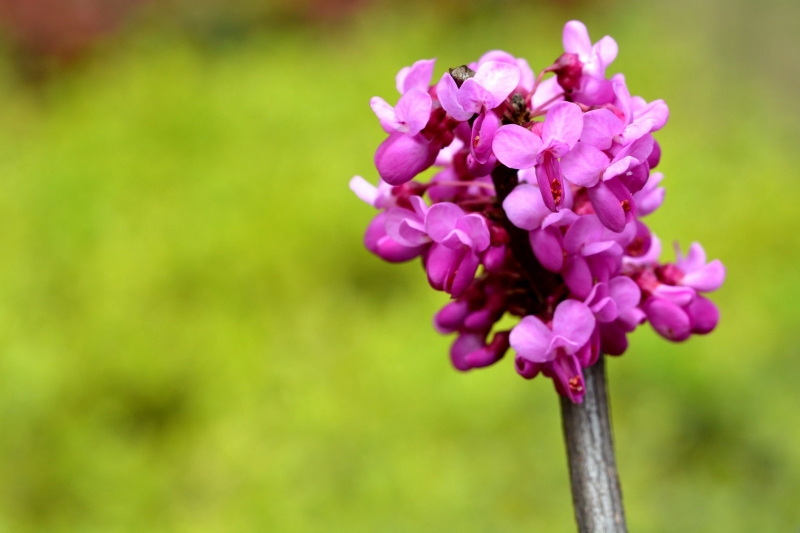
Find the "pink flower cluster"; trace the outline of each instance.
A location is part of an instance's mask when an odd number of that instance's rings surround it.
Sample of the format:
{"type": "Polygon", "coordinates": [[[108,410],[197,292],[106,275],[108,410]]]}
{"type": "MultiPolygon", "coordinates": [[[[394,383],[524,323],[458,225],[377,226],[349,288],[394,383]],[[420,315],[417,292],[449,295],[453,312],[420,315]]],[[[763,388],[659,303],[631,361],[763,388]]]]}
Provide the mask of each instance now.
{"type": "Polygon", "coordinates": [[[661,242],[640,219],[656,210],[665,199],[661,173],[653,173],[662,153],[652,134],[666,124],[669,110],[662,100],[650,102],[630,94],[623,74],[606,78],[605,70],[617,55],[617,43],[608,35],[593,45],[584,24],[571,20],[563,30],[564,54],[536,77],[526,61],[501,51],[488,52],[475,63],[448,70],[431,86],[435,60],[422,60],[401,70],[396,79],[400,98],[394,106],[376,96],[370,103],[388,137],[376,150],[375,163],[381,179],[376,188],[357,175],[349,185],[360,198],[380,211],[366,230],[365,246],[387,262],[403,262],[420,256],[431,286],[453,297],[433,318],[437,331],[457,334],[449,355],[457,370],[485,367],[499,361],[511,346],[516,352],[515,370],[527,380],[541,373],[553,379],[557,392],[581,403],[584,393],[583,368],[593,365],[601,353],[620,356],[628,347],[627,334],[647,320],[662,337],[676,342],[714,330],[720,316],[714,304],[701,294],[720,288],[726,272],[719,260],[708,262],[702,247],[695,242],[684,257],[678,248],[675,263],[660,263],[661,242]],[[522,318],[512,330],[501,330],[496,324],[506,313],[522,318]],[[439,168],[426,183],[411,180],[432,166],[439,168]]]}

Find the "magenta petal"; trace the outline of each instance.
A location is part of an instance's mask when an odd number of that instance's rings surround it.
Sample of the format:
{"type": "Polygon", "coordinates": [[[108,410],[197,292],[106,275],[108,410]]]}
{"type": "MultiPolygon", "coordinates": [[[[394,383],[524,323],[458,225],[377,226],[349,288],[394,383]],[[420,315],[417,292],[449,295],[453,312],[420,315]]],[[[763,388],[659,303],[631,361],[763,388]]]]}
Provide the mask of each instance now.
{"type": "Polygon", "coordinates": [[[443,202],[432,205],[425,218],[425,228],[429,236],[436,242],[441,242],[447,238],[450,233],[454,230],[459,219],[465,214],[463,210],[453,203],[447,202],[443,202]]]}
{"type": "Polygon", "coordinates": [[[470,353],[466,356],[465,361],[472,368],[483,368],[492,365],[502,358],[508,349],[509,345],[508,336],[508,332],[497,332],[489,345],[476,351],[470,353]]]}
{"type": "Polygon", "coordinates": [[[642,190],[633,194],[633,197],[637,207],[638,216],[642,217],[652,213],[662,205],[665,197],[665,188],[657,186],[663,178],[663,174],[657,172],[650,175],[647,182],[642,190]]]}
{"type": "Polygon", "coordinates": [[[401,244],[408,246],[418,246],[429,242],[422,220],[413,212],[403,208],[395,207],[386,211],[386,232],[389,237],[401,244]]]}
{"type": "Polygon", "coordinates": [[[545,229],[538,229],[530,232],[529,237],[530,243],[534,254],[538,261],[548,270],[555,273],[560,272],[563,266],[564,258],[564,252],[561,243],[562,238],[560,233],[555,227],[549,227],[545,229]]]}
{"type": "Polygon", "coordinates": [[[613,90],[616,96],[615,106],[622,111],[625,117],[626,125],[632,121],[631,98],[630,93],[627,87],[624,75],[620,74],[616,74],[612,79],[613,90]]]}
{"type": "MultiPolygon", "coordinates": [[[[589,73],[581,78],[581,82],[578,91],[574,92],[572,96],[575,102],[590,106],[610,104],[614,102],[614,93],[611,81],[599,76],[589,73]]],[[[584,66],[584,73],[593,66],[588,64],[584,66]]],[[[594,60],[595,65],[599,64],[594,60]]],[[[599,69],[594,70],[599,71],[599,69]]]]}
{"type": "Polygon", "coordinates": [[[626,214],[619,200],[607,183],[602,181],[596,186],[587,190],[588,195],[597,216],[604,225],[613,231],[620,232],[624,230],[626,223],[626,214]]]}
{"type": "Polygon", "coordinates": [[[383,99],[377,96],[370,99],[370,107],[378,118],[382,128],[388,133],[392,133],[399,130],[402,126],[401,122],[396,115],[395,109],[383,99]]]}
{"type": "Polygon", "coordinates": [[[545,204],[551,211],[556,212],[563,203],[565,196],[565,189],[561,167],[559,161],[550,151],[544,152],[543,162],[536,167],[536,172],[537,182],[542,193],[542,197],[545,204]]]}
{"type": "Polygon", "coordinates": [[[509,220],[516,226],[522,229],[529,230],[533,230],[539,228],[543,220],[551,211],[546,207],[542,198],[542,194],[538,188],[526,183],[519,183],[512,191],[503,202],[503,208],[509,220]]]}
{"type": "Polygon", "coordinates": [[[412,136],[399,133],[393,133],[377,149],[374,160],[378,171],[382,179],[389,184],[395,186],[404,184],[432,165],[439,149],[433,149],[428,140],[420,134],[412,136]]]}
{"type": "Polygon", "coordinates": [[[583,117],[583,127],[580,138],[580,142],[591,145],[601,150],[606,150],[611,147],[613,141],[613,137],[621,133],[624,127],[622,121],[611,111],[607,109],[597,109],[585,113],[583,117]]]}
{"type": "Polygon", "coordinates": [[[455,298],[460,297],[467,290],[474,279],[480,264],[480,258],[474,251],[468,249],[462,259],[457,266],[455,272],[450,273],[450,278],[445,283],[445,290],[455,298]]]}
{"type": "MultiPolygon", "coordinates": [[[[618,177],[619,180],[631,194],[638,192],[644,187],[648,179],[650,171],[649,163],[646,161],[643,163],[635,166],[622,173],[618,177]]],[[[634,205],[636,205],[635,198],[634,196],[634,205]]],[[[638,212],[638,205],[637,207],[637,214],[638,212]]]]}
{"type": "Polygon", "coordinates": [[[479,113],[485,109],[489,110],[494,108],[493,104],[493,96],[489,91],[476,82],[474,78],[470,78],[464,81],[458,91],[457,96],[457,100],[464,110],[471,113],[479,113]]]}
{"type": "Polygon", "coordinates": [[[579,255],[574,255],[569,257],[564,266],[562,275],[567,286],[576,298],[585,299],[589,294],[593,285],[593,277],[590,269],[588,263],[585,258],[579,255]]]}
{"type": "Polygon", "coordinates": [[[487,105],[490,110],[500,105],[511,93],[518,86],[520,79],[520,68],[515,64],[511,64],[500,61],[488,61],[479,66],[473,79],[475,83],[482,87],[491,94],[491,99],[487,105]]]}
{"type": "Polygon", "coordinates": [[[581,403],[585,394],[585,383],[581,368],[578,359],[573,355],[561,355],[552,364],[554,382],[559,393],[568,397],[574,403],[581,403]]]}
{"type": "Polygon", "coordinates": [[[464,216],[459,219],[456,224],[456,229],[465,233],[469,239],[469,243],[465,243],[476,251],[481,252],[487,249],[490,243],[490,235],[486,220],[481,214],[473,213],[464,216]]]}
{"type": "Polygon", "coordinates": [[[647,160],[653,149],[654,141],[652,135],[646,135],[626,146],[616,154],[614,161],[620,160],[626,157],[631,157],[641,162],[643,162],[647,160]]]}
{"type": "Polygon", "coordinates": [[[680,306],[667,300],[660,298],[652,297],[644,303],[644,310],[652,326],[660,335],[669,340],[676,341],[682,341],[688,338],[691,333],[692,325],[689,317],[680,306]]]}
{"type": "Polygon", "coordinates": [[[615,301],[620,312],[624,312],[637,306],[641,299],[641,291],[637,283],[627,276],[617,276],[609,281],[609,291],[610,295],[615,301]]]}
{"type": "Polygon", "coordinates": [[[580,347],[574,355],[583,369],[594,364],[599,356],[599,323],[595,328],[595,329],[589,342],[580,347]]]}
{"type": "Polygon", "coordinates": [[[646,319],[646,314],[638,307],[634,307],[634,308],[621,312],[615,324],[617,325],[626,332],[631,332],[635,330],[637,326],[643,323],[646,319]]]}
{"type": "Polygon", "coordinates": [[[607,354],[615,356],[621,355],[627,350],[628,344],[626,333],[616,322],[600,324],[601,351],[607,354]]]}
{"type": "Polygon", "coordinates": [[[542,143],[541,139],[535,134],[521,126],[513,125],[501,126],[496,132],[492,144],[492,148],[496,156],[501,163],[510,168],[519,169],[532,168],[536,163],[537,153],[542,143]]]}
{"type": "Polygon", "coordinates": [[[574,354],[577,349],[588,341],[595,327],[595,318],[590,309],[582,302],[575,300],[565,300],[558,305],[554,314],[553,323],[553,341],[558,337],[562,338],[570,345],[564,346],[566,353],[574,354]]]}
{"type": "Polygon", "coordinates": [[[492,147],[494,136],[500,125],[500,120],[494,112],[488,112],[480,115],[473,124],[471,150],[473,157],[480,163],[485,163],[492,153],[492,147]]]}
{"type": "Polygon", "coordinates": [[[599,59],[604,69],[616,59],[618,52],[618,46],[615,40],[609,36],[605,36],[597,42],[593,47],[593,51],[599,59]]]}
{"type": "Polygon", "coordinates": [[[386,236],[385,226],[386,220],[386,213],[384,212],[374,217],[368,226],[364,238],[364,246],[371,252],[377,254],[378,243],[380,239],[386,236]]]}
{"type": "Polygon", "coordinates": [[[481,309],[471,313],[465,318],[463,326],[466,329],[473,331],[488,331],[497,320],[496,313],[491,309],[481,309]]]}
{"type": "Polygon", "coordinates": [[[615,249],[611,248],[609,252],[589,256],[585,257],[588,264],[594,280],[604,282],[609,282],[611,278],[617,275],[621,267],[621,259],[620,255],[615,255],[615,249]]]}
{"type": "Polygon", "coordinates": [[[488,156],[487,162],[481,163],[476,160],[471,153],[467,155],[467,168],[470,174],[475,177],[482,177],[490,175],[497,163],[497,158],[493,155],[488,156]]]}
{"type": "Polygon", "coordinates": [[[630,156],[628,156],[621,158],[615,158],[613,162],[607,167],[603,176],[604,180],[609,180],[627,171],[631,168],[640,164],[640,161],[630,156]]]}
{"type": "MultiPolygon", "coordinates": [[[[550,212],[548,214],[542,221],[541,228],[544,229],[551,226],[556,227],[561,227],[571,225],[581,217],[568,208],[562,206],[562,209],[556,213],[550,212]]],[[[569,188],[565,188],[565,192],[569,190],[569,188]]],[[[570,203],[565,200],[564,204],[570,203]]]]}
{"type": "Polygon", "coordinates": [[[490,246],[483,256],[482,262],[487,272],[496,273],[501,271],[505,264],[507,250],[503,244],[499,246],[490,246]]]}
{"type": "Polygon", "coordinates": [[[639,109],[634,112],[634,121],[650,121],[652,125],[651,127],[651,131],[656,131],[662,128],[666,123],[669,117],[669,110],[664,101],[659,99],[649,103],[643,108],[639,109]]]}
{"type": "Polygon", "coordinates": [[[660,146],[658,142],[654,142],[653,147],[651,153],[648,157],[647,161],[651,169],[653,169],[657,167],[660,161],[661,155],[661,150],[660,146]]]}
{"type": "Polygon", "coordinates": [[[681,254],[677,241],[674,245],[677,258],[676,264],[684,273],[688,273],[696,271],[704,267],[707,261],[705,252],[703,248],[699,243],[695,242],[690,245],[687,255],[685,257],[681,254]]]}
{"type": "Polygon", "coordinates": [[[648,120],[644,121],[637,121],[626,126],[621,134],[620,133],[619,140],[624,144],[629,144],[647,135],[652,130],[652,122],[648,120]]]}
{"type": "Polygon", "coordinates": [[[502,50],[492,50],[485,53],[479,58],[478,63],[479,66],[483,64],[491,61],[495,61],[502,62],[514,65],[517,65],[517,61],[515,57],[509,53],[502,50]]]}
{"type": "Polygon", "coordinates": [[[429,251],[425,264],[428,280],[432,288],[439,290],[445,290],[445,286],[449,279],[452,278],[452,274],[459,265],[465,254],[466,248],[454,249],[448,247],[440,244],[434,244],[429,251]]]}
{"type": "Polygon", "coordinates": [[[579,142],[571,151],[561,158],[561,164],[564,177],[573,184],[583,187],[594,187],[599,181],[602,173],[609,166],[609,158],[599,149],[589,144],[579,142]]]}
{"type": "Polygon", "coordinates": [[[384,260],[393,263],[399,263],[408,261],[417,257],[421,254],[425,248],[424,246],[414,247],[409,247],[401,244],[393,240],[387,236],[383,236],[377,243],[375,253],[384,260]]]}
{"type": "Polygon", "coordinates": [[[410,218],[401,221],[398,227],[398,235],[394,236],[389,231],[387,220],[387,233],[395,240],[399,243],[408,246],[419,246],[431,242],[424,230],[424,225],[421,221],[410,218]]]}
{"type": "Polygon", "coordinates": [[[418,89],[411,89],[402,96],[395,107],[395,111],[397,119],[404,124],[409,135],[415,135],[424,129],[428,122],[430,117],[432,105],[432,100],[429,94],[425,91],[418,89]]]}
{"type": "Polygon", "coordinates": [[[652,291],[654,295],[672,302],[681,307],[688,305],[696,296],[695,290],[689,287],[672,286],[664,284],[661,284],[652,291]]]}
{"type": "Polygon", "coordinates": [[[366,231],[364,239],[365,247],[374,254],[389,262],[395,263],[399,263],[407,261],[417,257],[423,252],[425,246],[411,247],[405,246],[398,243],[386,235],[385,228],[386,217],[385,213],[381,213],[373,219],[366,231]]]}
{"type": "Polygon", "coordinates": [[[365,180],[362,176],[355,176],[350,180],[349,185],[350,189],[354,192],[359,199],[372,206],[374,206],[379,195],[378,188],[365,180]]]}
{"type": "Polygon", "coordinates": [[[404,94],[412,89],[419,89],[427,91],[429,85],[432,77],[435,63],[435,58],[428,60],[418,60],[410,67],[406,67],[401,70],[396,77],[396,86],[399,93],[404,94]]]}
{"type": "Polygon", "coordinates": [[[548,145],[555,141],[568,145],[570,149],[575,145],[580,137],[583,126],[583,113],[578,105],[570,102],[558,102],[548,109],[542,135],[543,144],[548,145]]]}
{"type": "Polygon", "coordinates": [[[544,365],[543,363],[533,363],[519,356],[515,357],[515,369],[519,375],[526,379],[532,379],[538,375],[542,369],[544,365]]]}
{"type": "Polygon", "coordinates": [[[463,333],[458,335],[451,347],[450,354],[452,364],[457,369],[463,371],[469,370],[471,367],[466,358],[472,353],[485,348],[485,336],[481,334],[471,333],[463,333]]]}
{"type": "Polygon", "coordinates": [[[510,336],[510,343],[519,356],[530,362],[539,363],[547,362],[552,359],[552,355],[547,352],[549,346],[552,338],[552,332],[541,320],[534,316],[526,316],[512,330],[510,336]]]}
{"type": "Polygon", "coordinates": [[[576,54],[584,57],[590,55],[592,51],[592,44],[586,26],[581,22],[573,19],[565,24],[562,37],[562,41],[565,52],[576,54]]]}
{"type": "Polygon", "coordinates": [[[443,307],[434,317],[434,327],[440,333],[445,334],[453,332],[461,328],[469,311],[468,304],[463,301],[452,301],[443,307]]]}
{"type": "Polygon", "coordinates": [[[701,292],[710,292],[715,291],[721,287],[725,279],[726,271],[722,263],[718,260],[714,260],[701,268],[692,272],[686,274],[682,279],[680,283],[685,286],[690,287],[701,292]]]}
{"type": "Polygon", "coordinates": [[[693,323],[693,333],[702,334],[706,334],[712,331],[716,326],[719,320],[719,311],[713,302],[701,296],[697,296],[685,309],[691,318],[693,323]]]}
{"type": "Polygon", "coordinates": [[[567,252],[571,254],[575,254],[579,253],[584,245],[598,241],[602,238],[604,228],[602,224],[596,216],[588,215],[584,215],[579,218],[567,231],[564,238],[564,246],[567,252]]]}
{"type": "Polygon", "coordinates": [[[587,243],[582,247],[581,254],[587,257],[605,253],[610,255],[617,256],[622,255],[622,249],[619,244],[613,241],[602,241],[598,242],[587,243]]]}
{"type": "Polygon", "coordinates": [[[598,322],[605,323],[614,321],[618,315],[618,309],[614,300],[609,297],[599,299],[595,302],[588,304],[595,317],[598,322]]]}
{"type": "Polygon", "coordinates": [[[459,102],[458,97],[459,89],[455,81],[449,73],[445,72],[437,85],[437,96],[442,106],[451,117],[458,121],[465,121],[472,117],[474,113],[465,110],[459,102]]]}

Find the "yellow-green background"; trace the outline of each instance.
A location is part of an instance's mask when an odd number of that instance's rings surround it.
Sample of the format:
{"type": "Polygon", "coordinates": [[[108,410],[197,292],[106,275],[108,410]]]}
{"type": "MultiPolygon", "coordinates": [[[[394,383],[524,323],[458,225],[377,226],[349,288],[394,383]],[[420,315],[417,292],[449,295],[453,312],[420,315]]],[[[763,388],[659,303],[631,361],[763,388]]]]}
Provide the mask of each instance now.
{"type": "Polygon", "coordinates": [[[510,357],[490,369],[460,375],[449,367],[446,339],[431,329],[431,316],[447,299],[429,288],[418,263],[390,266],[365,252],[360,239],[373,211],[351,195],[346,182],[356,173],[376,181],[371,155],[384,136],[367,103],[373,94],[394,99],[394,73],[419,58],[438,57],[436,75],[496,47],[527,58],[537,72],[559,54],[561,26],[572,17],[586,21],[594,39],[610,33],[621,47],[611,72],[624,71],[632,93],[668,101],[670,124],[660,133],[667,198],[662,210],[647,220],[665,243],[699,241],[728,267],[727,285],[714,296],[723,318],[715,334],[672,345],[643,326],[624,357],[608,362],[617,452],[631,532],[795,532],[800,526],[800,175],[800,6],[795,2],[676,1],[607,3],[374,6],[337,25],[304,25],[291,19],[214,33],[213,17],[197,23],[209,31],[145,16],[77,66],[34,86],[21,80],[7,58],[0,69],[0,532],[573,532],[574,528],[556,396],[548,380],[523,381],[515,374],[510,357]]]}

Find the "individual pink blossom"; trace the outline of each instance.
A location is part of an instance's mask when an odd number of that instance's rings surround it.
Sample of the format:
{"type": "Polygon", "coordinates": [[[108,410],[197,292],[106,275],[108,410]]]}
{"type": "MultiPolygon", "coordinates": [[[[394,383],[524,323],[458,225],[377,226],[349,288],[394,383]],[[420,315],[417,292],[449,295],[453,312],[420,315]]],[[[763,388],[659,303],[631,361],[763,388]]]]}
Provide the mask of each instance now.
{"type": "Polygon", "coordinates": [[[462,121],[467,120],[477,113],[494,109],[502,103],[518,85],[520,78],[520,71],[518,66],[502,61],[488,61],[479,66],[477,70],[459,85],[450,73],[445,73],[437,86],[437,94],[442,106],[448,114],[457,120],[462,121]]]}
{"type": "Polygon", "coordinates": [[[601,105],[612,102],[614,96],[613,89],[610,82],[605,79],[605,70],[616,58],[619,49],[613,38],[606,36],[593,45],[591,42],[587,28],[582,22],[572,20],[565,25],[563,33],[563,45],[566,53],[576,55],[582,65],[582,75],[581,82],[573,93],[573,97],[576,102],[588,105],[601,105]]]}
{"type": "Polygon", "coordinates": [[[579,140],[583,125],[583,113],[577,105],[567,102],[560,102],[555,104],[548,110],[541,137],[529,130],[517,125],[507,125],[500,128],[494,135],[493,150],[499,161],[510,168],[524,169],[536,166],[536,176],[546,206],[552,211],[557,211],[564,199],[564,188],[563,175],[559,158],[568,154],[579,140]]]}
{"type": "Polygon", "coordinates": [[[382,179],[391,185],[400,185],[409,181],[418,174],[431,166],[434,162],[441,146],[433,143],[420,133],[413,135],[396,132],[390,135],[377,149],[374,159],[376,167],[382,179]]]}
{"type": "Polygon", "coordinates": [[[726,273],[725,268],[719,260],[714,260],[708,263],[706,259],[706,255],[704,250],[700,244],[695,242],[690,247],[688,253],[685,257],[681,254],[679,247],[675,245],[677,258],[676,265],[683,273],[676,281],[677,284],[695,289],[699,292],[710,292],[718,290],[724,282],[726,273]]]}
{"type": "Polygon", "coordinates": [[[379,119],[381,125],[386,132],[391,134],[397,132],[415,135],[424,129],[430,117],[432,106],[432,99],[426,90],[414,88],[402,95],[395,107],[393,107],[380,97],[373,97],[370,102],[370,106],[379,119]]]}
{"type": "Polygon", "coordinates": [[[591,311],[584,303],[574,300],[566,300],[558,305],[554,314],[551,328],[535,316],[527,316],[511,331],[510,343],[520,357],[534,363],[546,363],[554,360],[560,351],[568,355],[574,355],[589,339],[595,326],[595,319],[591,311]]]}

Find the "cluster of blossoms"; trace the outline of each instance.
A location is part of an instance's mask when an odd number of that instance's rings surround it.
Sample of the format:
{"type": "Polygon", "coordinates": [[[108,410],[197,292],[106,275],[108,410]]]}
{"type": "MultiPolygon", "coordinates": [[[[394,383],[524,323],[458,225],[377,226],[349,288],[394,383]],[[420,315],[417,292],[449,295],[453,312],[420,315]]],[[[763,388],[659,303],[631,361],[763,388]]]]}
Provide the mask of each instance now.
{"type": "Polygon", "coordinates": [[[608,35],[593,45],[584,24],[571,20],[563,29],[564,54],[536,77],[526,61],[501,51],[488,52],[475,63],[448,70],[435,85],[431,85],[435,60],[421,60],[401,70],[396,78],[400,98],[394,107],[377,96],[370,103],[388,137],[376,150],[375,163],[381,178],[376,188],[357,175],[349,184],[357,196],[380,211],[366,230],[365,245],[371,252],[392,263],[421,257],[430,285],[453,297],[433,318],[437,331],[457,334],[449,355],[457,370],[485,367],[499,361],[511,346],[516,351],[515,371],[528,380],[541,373],[553,379],[557,392],[581,403],[584,393],[583,369],[595,363],[600,354],[621,355],[628,347],[627,335],[646,320],[664,338],[677,342],[715,329],[719,311],[703,294],[720,288],[726,272],[719,260],[707,262],[702,246],[694,242],[685,257],[676,246],[676,262],[660,263],[661,242],[640,219],[656,210],[665,199],[661,173],[651,172],[659,163],[661,151],[652,134],[666,125],[669,110],[662,100],[650,102],[629,93],[623,74],[606,77],[605,70],[617,55],[617,43],[608,35]],[[512,330],[498,331],[496,324],[506,313],[522,318],[512,330]],[[427,183],[411,180],[432,166],[440,168],[427,183]]]}

